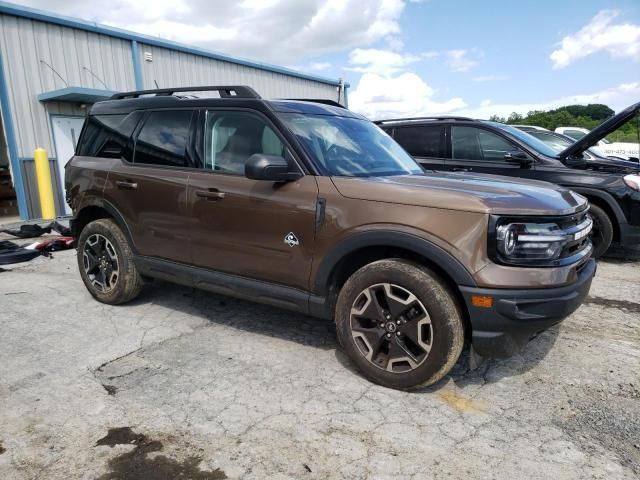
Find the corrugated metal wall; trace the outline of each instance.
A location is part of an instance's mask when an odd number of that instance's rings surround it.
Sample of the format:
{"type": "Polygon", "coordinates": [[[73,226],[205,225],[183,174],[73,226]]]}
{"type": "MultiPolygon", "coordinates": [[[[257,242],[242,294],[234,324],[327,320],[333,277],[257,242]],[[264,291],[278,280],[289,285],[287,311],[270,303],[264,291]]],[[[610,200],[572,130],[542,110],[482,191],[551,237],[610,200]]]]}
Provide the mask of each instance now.
{"type": "Polygon", "coordinates": [[[53,157],[55,153],[48,114],[84,115],[86,111],[76,104],[62,103],[40,103],[36,97],[40,93],[72,86],[114,90],[129,90],[135,88],[130,42],[104,35],[8,15],[0,15],[0,45],[8,86],[20,157],[32,157],[34,148],[39,146],[46,149],[53,157]],[[57,71],[67,84],[60,78],[43,61],[57,71]],[[105,86],[95,76],[102,80],[105,86]]]}
{"type": "MultiPolygon", "coordinates": [[[[176,51],[161,41],[161,45],[154,44],[154,40],[143,40],[135,35],[68,19],[62,19],[46,15],[38,16],[16,7],[18,11],[0,13],[0,51],[17,147],[18,164],[21,169],[17,179],[23,179],[27,213],[21,211],[22,215],[37,216],[39,211],[36,200],[33,170],[29,162],[36,147],[46,148],[55,165],[57,155],[52,132],[51,115],[84,116],[88,107],[76,103],[54,102],[40,102],[37,95],[68,87],[81,87],[101,90],[122,91],[136,90],[136,86],[132,50],[132,39],[138,42],[139,65],[144,88],[169,87],[226,84],[242,84],[251,86],[264,98],[320,98],[340,100],[338,87],[323,79],[303,78],[272,70],[267,66],[261,68],[189,52],[187,47],[176,45],[176,51]],[[151,52],[152,62],[144,61],[144,52],[151,52]]],[[[60,179],[56,179],[56,192],[61,193],[60,179]]],[[[57,203],[62,202],[62,196],[57,194],[57,203]]]]}
{"type": "Polygon", "coordinates": [[[155,82],[162,88],[181,86],[187,86],[239,84],[252,86],[263,98],[322,98],[338,100],[338,87],[331,85],[246,66],[231,63],[159,47],[146,45],[141,43],[139,48],[142,64],[142,75],[145,89],[156,89],[155,82]],[[152,53],[152,61],[148,62],[144,60],[144,52],[152,53]]]}

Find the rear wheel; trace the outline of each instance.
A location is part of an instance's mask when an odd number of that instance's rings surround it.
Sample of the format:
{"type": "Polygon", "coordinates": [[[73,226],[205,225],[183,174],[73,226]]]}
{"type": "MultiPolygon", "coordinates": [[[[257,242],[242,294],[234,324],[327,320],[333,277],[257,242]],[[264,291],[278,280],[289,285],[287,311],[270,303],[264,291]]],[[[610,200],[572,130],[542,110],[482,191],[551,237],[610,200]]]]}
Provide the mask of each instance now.
{"type": "Polygon", "coordinates": [[[101,302],[109,304],[119,304],[127,302],[138,296],[142,287],[142,280],[135,266],[133,259],[133,254],[126,238],[116,223],[110,219],[100,219],[89,223],[82,231],[78,240],[77,249],[77,260],[82,280],[92,296],[101,302]]]}
{"type": "Polygon", "coordinates": [[[598,258],[602,256],[609,248],[613,239],[613,226],[611,220],[606,212],[597,205],[591,204],[589,212],[593,221],[593,226],[591,235],[591,239],[593,244],[593,257],[598,258]]]}
{"type": "Polygon", "coordinates": [[[343,348],[365,376],[376,383],[392,388],[409,389],[433,384],[445,376],[457,361],[463,347],[464,333],[462,318],[452,294],[441,280],[432,271],[401,259],[388,259],[374,262],[360,269],[347,280],[338,297],[336,316],[338,338],[343,348]]]}

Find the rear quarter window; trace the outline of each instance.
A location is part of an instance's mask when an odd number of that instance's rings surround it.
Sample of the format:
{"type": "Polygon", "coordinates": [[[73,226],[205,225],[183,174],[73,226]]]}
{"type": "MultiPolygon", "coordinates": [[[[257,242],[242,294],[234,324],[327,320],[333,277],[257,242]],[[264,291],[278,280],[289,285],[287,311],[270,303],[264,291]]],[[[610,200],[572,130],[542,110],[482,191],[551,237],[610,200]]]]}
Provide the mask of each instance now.
{"type": "Polygon", "coordinates": [[[78,144],[76,154],[80,156],[85,156],[105,158],[123,158],[127,160],[131,160],[131,155],[128,149],[129,140],[141,116],[140,112],[133,112],[127,115],[92,115],[88,116],[78,144]]]}

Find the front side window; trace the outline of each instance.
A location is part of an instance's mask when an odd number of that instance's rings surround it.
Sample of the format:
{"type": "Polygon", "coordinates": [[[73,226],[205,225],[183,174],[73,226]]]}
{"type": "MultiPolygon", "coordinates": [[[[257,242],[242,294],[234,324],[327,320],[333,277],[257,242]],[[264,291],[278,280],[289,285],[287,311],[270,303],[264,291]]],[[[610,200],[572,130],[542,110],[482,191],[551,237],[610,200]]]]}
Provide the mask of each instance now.
{"type": "Polygon", "coordinates": [[[246,112],[208,111],[207,116],[205,134],[205,168],[223,173],[244,175],[245,162],[254,154],[263,154],[281,156],[285,156],[285,147],[276,133],[260,116],[246,112]]]}
{"type": "Polygon", "coordinates": [[[517,146],[500,136],[492,132],[486,130],[473,127],[461,126],[454,126],[451,128],[452,144],[452,155],[454,159],[477,160],[494,161],[503,160],[506,152],[517,150],[517,146]]]}
{"type": "Polygon", "coordinates": [[[369,121],[357,118],[334,116],[291,113],[280,113],[280,118],[297,138],[307,153],[317,164],[322,166],[330,175],[358,177],[422,174],[422,169],[388,134],[369,121]]]}
{"type": "Polygon", "coordinates": [[[192,114],[191,110],[177,110],[175,111],[155,111],[150,113],[140,131],[136,141],[134,163],[182,167],[187,165],[186,147],[188,138],[192,114]]]}
{"type": "Polygon", "coordinates": [[[444,127],[438,126],[431,126],[417,125],[415,126],[396,127],[394,134],[394,138],[411,156],[421,157],[444,158],[445,156],[442,146],[442,140],[444,127]]]}

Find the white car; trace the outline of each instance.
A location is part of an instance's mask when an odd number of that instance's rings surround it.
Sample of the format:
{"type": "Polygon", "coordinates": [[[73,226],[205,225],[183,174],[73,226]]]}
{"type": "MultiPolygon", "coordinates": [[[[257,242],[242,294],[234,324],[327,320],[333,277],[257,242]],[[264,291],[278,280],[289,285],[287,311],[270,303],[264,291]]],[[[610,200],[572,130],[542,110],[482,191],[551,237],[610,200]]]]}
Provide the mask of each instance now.
{"type": "MultiPolygon", "coordinates": [[[[603,138],[595,145],[607,156],[614,156],[628,160],[633,159],[638,160],[640,157],[640,143],[620,142],[615,142],[613,143],[603,138]]],[[[559,127],[555,129],[555,132],[572,138],[577,141],[591,131],[580,127],[559,127]]]]}

